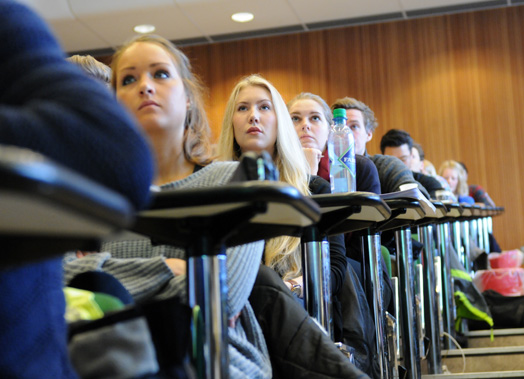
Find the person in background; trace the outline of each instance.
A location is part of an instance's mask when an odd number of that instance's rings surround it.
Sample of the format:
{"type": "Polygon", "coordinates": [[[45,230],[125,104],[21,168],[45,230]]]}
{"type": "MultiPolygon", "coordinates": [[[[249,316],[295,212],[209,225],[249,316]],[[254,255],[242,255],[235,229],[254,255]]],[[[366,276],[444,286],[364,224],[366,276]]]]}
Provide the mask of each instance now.
{"type": "MultiPolygon", "coordinates": [[[[111,82],[117,98],[134,116],[151,141],[158,169],[154,182],[159,190],[220,186],[229,183],[238,167],[237,162],[213,162],[210,140],[211,133],[205,111],[202,93],[204,89],[200,81],[192,71],[188,58],[168,40],[154,35],[139,36],[125,44],[115,53],[112,63],[113,74],[111,82]]],[[[65,263],[66,277],[69,281],[78,274],[91,270],[102,270],[116,277],[130,293],[137,303],[177,296],[187,302],[186,256],[184,249],[178,247],[155,244],[148,238],[138,238],[107,242],[102,247],[101,253],[89,254],[79,259],[70,255],[65,263]]],[[[259,241],[226,249],[227,285],[226,313],[228,319],[229,367],[231,378],[247,377],[269,378],[272,372],[265,340],[248,301],[260,264],[264,242],[259,241]]]]}
{"type": "Polygon", "coordinates": [[[355,143],[355,153],[369,157],[373,162],[377,168],[382,193],[387,193],[399,191],[402,184],[417,184],[422,193],[429,198],[429,195],[424,187],[414,179],[412,171],[404,165],[397,158],[379,154],[371,155],[367,154],[366,145],[372,138],[378,124],[373,111],[364,103],[356,99],[347,97],[335,100],[331,107],[331,111],[337,108],[346,109],[347,124],[353,132],[355,143]]]}
{"type": "MultiPolygon", "coordinates": [[[[413,141],[408,132],[396,129],[391,129],[381,138],[380,147],[382,154],[397,157],[409,168],[411,168],[413,155],[412,156],[413,141]]],[[[432,198],[436,198],[437,191],[442,191],[443,188],[439,181],[432,177],[423,174],[419,172],[413,172],[412,170],[414,179],[418,182],[422,184],[432,198]]]]}
{"type": "Polygon", "coordinates": [[[424,163],[424,152],[422,146],[417,142],[413,141],[413,145],[411,150],[412,152],[412,158],[411,167],[410,167],[413,172],[423,173],[424,163]]]}
{"type": "MultiPolygon", "coordinates": [[[[329,184],[318,177],[309,177],[309,167],[282,98],[273,85],[259,75],[251,75],[237,83],[228,101],[218,145],[218,153],[221,160],[238,160],[241,154],[248,151],[268,151],[280,173],[280,180],[296,187],[304,194],[330,192],[329,184]]],[[[265,264],[276,270],[290,288],[295,282],[302,287],[302,272],[299,239],[290,237],[279,237],[266,243],[264,258],[265,264]]],[[[329,240],[331,247],[332,287],[333,295],[337,294],[344,279],[345,265],[345,254],[342,238],[334,238],[329,240]]]]}
{"type": "Polygon", "coordinates": [[[66,59],[66,60],[78,66],[83,69],[83,71],[91,77],[100,81],[109,87],[110,86],[111,72],[111,68],[103,63],[98,61],[90,55],[80,56],[82,55],[74,55],[66,59]]]}
{"type": "MultiPolygon", "coordinates": [[[[327,151],[327,141],[331,125],[332,113],[328,105],[320,96],[310,93],[304,92],[296,96],[288,102],[287,106],[297,134],[298,135],[304,152],[310,163],[311,171],[311,175],[318,175],[329,182],[329,159],[327,151]]],[[[356,154],[356,173],[357,191],[370,192],[380,194],[381,192],[377,169],[370,159],[360,154],[356,154]]]]}
{"type": "Polygon", "coordinates": [[[439,169],[439,175],[445,178],[449,185],[451,190],[456,197],[460,203],[464,203],[473,204],[475,199],[469,196],[466,173],[462,165],[458,162],[451,160],[443,162],[439,169]]]}
{"type": "MultiPolygon", "coordinates": [[[[116,101],[109,91],[88,78],[75,66],[65,61],[63,52],[47,26],[33,11],[15,1],[3,0],[0,4],[0,48],[3,68],[0,72],[0,144],[22,147],[39,153],[127,197],[138,210],[148,203],[150,186],[154,172],[153,161],[148,144],[132,119],[116,101]]],[[[61,257],[0,269],[0,291],[2,295],[0,306],[0,320],[2,327],[0,334],[0,373],[3,378],[73,378],[77,376],[70,363],[67,347],[67,328],[64,317],[65,309],[62,275],[61,257]]]]}
{"type": "Polygon", "coordinates": [[[420,144],[414,141],[413,140],[412,154],[412,158],[411,167],[412,171],[416,173],[420,173],[425,175],[430,176],[438,180],[442,187],[446,191],[450,191],[449,185],[445,179],[437,174],[435,169],[433,165],[427,160],[425,158],[424,150],[420,144]],[[425,165],[430,164],[431,168],[425,165]],[[432,169],[431,173],[427,171],[432,169]]]}
{"type": "MultiPolygon", "coordinates": [[[[319,177],[310,178],[309,167],[285,104],[278,91],[270,82],[258,75],[252,75],[240,80],[234,88],[227,103],[218,146],[219,160],[238,160],[242,153],[250,151],[260,152],[268,151],[280,173],[280,180],[296,187],[302,194],[330,192],[329,184],[319,177]]],[[[285,302],[287,294],[278,289],[282,286],[282,281],[276,284],[271,275],[264,277],[260,274],[268,271],[262,266],[250,299],[267,341],[270,355],[278,376],[292,377],[317,373],[327,376],[344,376],[343,371],[351,378],[362,374],[349,364],[328,338],[312,323],[302,305],[295,301],[295,305],[285,302]],[[296,341],[303,341],[298,351],[290,350],[296,341]]],[[[267,241],[264,256],[264,264],[273,269],[291,290],[296,285],[302,285],[302,264],[298,238],[288,237],[279,237],[267,241]]],[[[330,237],[331,273],[332,294],[336,296],[342,286],[346,269],[346,260],[342,236],[330,237]]]]}
{"type": "MultiPolygon", "coordinates": [[[[496,206],[494,201],[490,197],[485,189],[479,185],[468,185],[469,191],[469,195],[474,199],[476,203],[482,203],[487,206],[494,207],[496,206]]],[[[463,162],[458,162],[464,169],[466,176],[466,182],[468,179],[468,170],[466,166],[463,162]]]]}

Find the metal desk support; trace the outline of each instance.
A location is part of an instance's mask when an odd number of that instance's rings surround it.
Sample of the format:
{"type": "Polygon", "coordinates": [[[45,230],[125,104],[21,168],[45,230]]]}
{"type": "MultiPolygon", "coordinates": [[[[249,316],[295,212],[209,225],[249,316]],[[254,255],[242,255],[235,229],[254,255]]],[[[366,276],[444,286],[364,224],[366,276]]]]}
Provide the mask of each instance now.
{"type": "Polygon", "coordinates": [[[157,242],[186,248],[188,259],[188,292],[190,304],[199,317],[203,331],[196,328],[200,335],[202,347],[198,354],[203,360],[203,366],[197,367],[199,378],[229,378],[229,362],[227,342],[227,320],[225,316],[225,301],[227,293],[225,263],[225,248],[258,240],[283,235],[299,236],[304,228],[320,220],[320,212],[315,203],[301,195],[296,188],[276,182],[253,181],[219,187],[168,190],[155,193],[150,209],[140,213],[133,230],[150,237],[157,242]]]}

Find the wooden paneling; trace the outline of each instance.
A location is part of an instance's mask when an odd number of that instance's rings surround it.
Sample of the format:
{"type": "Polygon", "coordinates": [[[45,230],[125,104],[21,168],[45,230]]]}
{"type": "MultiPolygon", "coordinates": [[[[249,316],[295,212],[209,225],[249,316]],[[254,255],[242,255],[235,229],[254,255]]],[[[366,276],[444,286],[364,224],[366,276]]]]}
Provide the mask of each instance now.
{"type": "Polygon", "coordinates": [[[523,196],[524,182],[520,173],[524,171],[523,132],[524,103],[523,42],[524,6],[500,9],[365,26],[336,29],[300,34],[190,47],[184,49],[209,89],[208,112],[216,137],[219,133],[224,109],[231,89],[240,77],[258,72],[274,83],[286,101],[303,90],[323,96],[329,104],[338,97],[351,96],[365,101],[375,112],[380,124],[367,150],[372,154],[378,152],[380,137],[390,128],[406,129],[425,149],[426,157],[438,167],[445,159],[456,159],[466,163],[470,172],[469,182],[486,187],[496,203],[506,207],[506,214],[494,220],[495,234],[504,249],[516,248],[524,245],[523,196]]]}

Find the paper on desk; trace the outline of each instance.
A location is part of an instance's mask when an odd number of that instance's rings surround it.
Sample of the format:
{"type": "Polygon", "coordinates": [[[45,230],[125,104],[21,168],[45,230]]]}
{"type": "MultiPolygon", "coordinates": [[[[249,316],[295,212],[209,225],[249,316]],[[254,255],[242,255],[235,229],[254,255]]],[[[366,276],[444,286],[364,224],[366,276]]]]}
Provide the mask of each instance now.
{"type": "Polygon", "coordinates": [[[381,199],[385,200],[392,199],[413,199],[419,201],[425,213],[426,217],[437,217],[437,211],[435,207],[422,193],[418,188],[411,188],[399,191],[382,194],[380,195],[381,199]]]}

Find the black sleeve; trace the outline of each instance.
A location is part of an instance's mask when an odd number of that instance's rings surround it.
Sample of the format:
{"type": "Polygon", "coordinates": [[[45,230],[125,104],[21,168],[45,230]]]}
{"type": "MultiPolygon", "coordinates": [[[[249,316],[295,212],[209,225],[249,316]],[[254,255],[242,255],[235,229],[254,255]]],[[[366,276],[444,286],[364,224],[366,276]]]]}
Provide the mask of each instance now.
{"type": "Polygon", "coordinates": [[[117,102],[113,94],[102,84],[90,78],[79,69],[64,59],[64,54],[46,25],[37,15],[19,3],[8,1],[0,1],[0,55],[2,59],[2,68],[0,72],[0,144],[24,147],[40,153],[126,196],[139,208],[146,203],[153,174],[153,161],[149,147],[133,120],[117,102]]]}
{"type": "Polygon", "coordinates": [[[413,172],[413,175],[415,179],[416,180],[427,190],[430,196],[430,198],[435,199],[436,197],[436,191],[444,189],[438,180],[431,176],[426,175],[419,173],[413,172]]]}
{"type": "MultiPolygon", "coordinates": [[[[344,236],[342,234],[328,237],[328,240],[330,244],[330,254],[331,274],[332,294],[337,295],[340,290],[345,279],[347,261],[344,240],[344,236]]],[[[310,190],[312,194],[330,193],[330,186],[327,181],[317,176],[312,176],[310,182],[310,190]]]]}
{"type": "Polygon", "coordinates": [[[370,192],[378,194],[381,194],[381,190],[379,177],[377,169],[375,165],[372,160],[367,157],[360,155],[356,155],[356,171],[357,187],[357,191],[370,192]]]}

